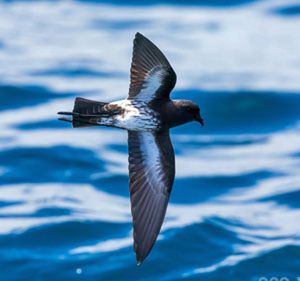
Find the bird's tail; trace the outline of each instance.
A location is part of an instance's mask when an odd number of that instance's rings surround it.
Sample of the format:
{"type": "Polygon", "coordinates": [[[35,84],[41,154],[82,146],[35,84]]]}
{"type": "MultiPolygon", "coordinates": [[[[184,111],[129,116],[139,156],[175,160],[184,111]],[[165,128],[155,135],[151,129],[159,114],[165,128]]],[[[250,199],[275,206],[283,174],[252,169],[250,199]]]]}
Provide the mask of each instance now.
{"type": "Polygon", "coordinates": [[[105,110],[104,107],[107,103],[103,102],[99,102],[77,97],[75,101],[74,107],[72,112],[58,112],[58,114],[63,115],[71,116],[72,118],[71,119],[64,117],[59,118],[59,120],[70,122],[72,123],[73,127],[84,127],[95,126],[99,125],[99,118],[105,114],[105,110]]]}

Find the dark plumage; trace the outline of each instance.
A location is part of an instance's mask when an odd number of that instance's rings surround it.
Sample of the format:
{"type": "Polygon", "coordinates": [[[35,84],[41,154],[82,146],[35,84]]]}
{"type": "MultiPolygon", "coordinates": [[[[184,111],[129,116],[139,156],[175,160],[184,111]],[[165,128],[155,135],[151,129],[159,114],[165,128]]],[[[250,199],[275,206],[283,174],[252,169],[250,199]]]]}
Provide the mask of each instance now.
{"type": "Polygon", "coordinates": [[[155,243],[164,219],[175,174],[175,161],[173,149],[169,134],[169,129],[176,126],[192,121],[196,121],[204,125],[199,106],[188,100],[170,100],[170,94],[176,83],[176,74],[166,58],[158,48],[149,40],[139,33],[137,33],[134,40],[133,56],[132,61],[129,93],[127,99],[111,103],[96,102],[80,98],[76,98],[73,112],[58,112],[64,115],[71,115],[73,119],[59,118],[62,120],[72,122],[73,127],[81,127],[102,125],[128,129],[128,143],[131,210],[133,218],[133,236],[137,262],[141,263],[149,253],[155,243]]]}

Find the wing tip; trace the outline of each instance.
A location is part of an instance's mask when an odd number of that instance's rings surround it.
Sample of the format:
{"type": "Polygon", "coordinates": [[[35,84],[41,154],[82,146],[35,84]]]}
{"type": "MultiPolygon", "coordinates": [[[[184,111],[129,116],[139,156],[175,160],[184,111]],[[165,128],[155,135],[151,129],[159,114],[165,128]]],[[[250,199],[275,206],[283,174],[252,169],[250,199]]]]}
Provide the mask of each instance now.
{"type": "Polygon", "coordinates": [[[134,45],[135,47],[138,43],[139,45],[139,42],[142,42],[146,40],[146,37],[142,34],[140,32],[136,32],[134,40],[134,45]]]}
{"type": "Polygon", "coordinates": [[[139,32],[136,32],[135,37],[136,38],[140,37],[144,37],[144,35],[139,32]]]}
{"type": "Polygon", "coordinates": [[[136,262],[137,266],[141,266],[145,259],[147,255],[146,256],[142,256],[137,253],[136,254],[136,262]]]}
{"type": "Polygon", "coordinates": [[[139,266],[142,264],[149,253],[150,251],[149,252],[148,250],[146,254],[142,252],[140,248],[139,248],[137,243],[134,238],[134,250],[136,259],[136,263],[138,267],[139,266]]]}

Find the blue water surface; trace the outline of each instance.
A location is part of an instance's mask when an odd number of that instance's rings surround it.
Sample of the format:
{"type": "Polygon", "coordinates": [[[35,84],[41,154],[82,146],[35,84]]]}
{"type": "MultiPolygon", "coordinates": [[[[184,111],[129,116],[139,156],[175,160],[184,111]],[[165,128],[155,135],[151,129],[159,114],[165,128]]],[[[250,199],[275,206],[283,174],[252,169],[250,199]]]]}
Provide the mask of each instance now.
{"type": "Polygon", "coordinates": [[[138,1],[0,1],[0,273],[0,281],[27,280],[224,280],[258,281],[272,280],[295,281],[300,278],[300,79],[299,3],[295,1],[260,0],[202,1],[138,1]],[[146,261],[138,268],[132,246],[132,228],[128,187],[127,154],[127,131],[108,128],[72,129],[68,123],[59,122],[55,113],[72,109],[74,98],[78,96],[103,101],[111,101],[125,98],[128,90],[132,40],[137,30],[152,39],[166,54],[177,73],[178,79],[172,98],[192,99],[199,104],[206,124],[203,129],[195,122],[173,129],[171,135],[176,155],[176,177],[168,210],[158,241],[146,261]]]}

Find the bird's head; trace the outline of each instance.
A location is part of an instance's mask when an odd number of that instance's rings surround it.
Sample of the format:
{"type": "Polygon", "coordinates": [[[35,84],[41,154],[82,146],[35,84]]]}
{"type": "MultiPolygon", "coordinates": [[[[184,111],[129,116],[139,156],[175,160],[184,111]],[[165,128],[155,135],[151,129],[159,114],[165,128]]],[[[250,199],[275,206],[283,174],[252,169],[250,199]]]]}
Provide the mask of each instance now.
{"type": "Polygon", "coordinates": [[[181,100],[178,105],[183,115],[185,115],[188,120],[191,121],[195,121],[199,122],[202,126],[204,125],[204,121],[200,113],[200,107],[195,103],[189,100],[181,100]]]}

